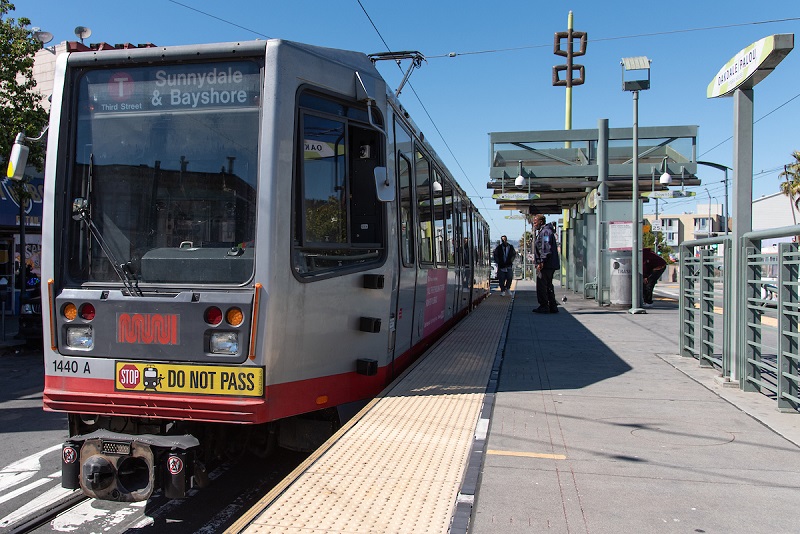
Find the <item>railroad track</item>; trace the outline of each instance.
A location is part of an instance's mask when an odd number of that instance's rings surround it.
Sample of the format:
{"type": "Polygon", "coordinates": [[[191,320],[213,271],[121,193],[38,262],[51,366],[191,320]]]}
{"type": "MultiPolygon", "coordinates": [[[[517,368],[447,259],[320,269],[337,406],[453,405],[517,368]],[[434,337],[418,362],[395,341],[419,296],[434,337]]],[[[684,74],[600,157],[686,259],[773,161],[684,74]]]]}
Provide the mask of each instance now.
{"type": "Polygon", "coordinates": [[[41,508],[34,514],[22,521],[12,526],[7,534],[24,534],[33,531],[57,517],[57,516],[89,499],[89,498],[79,490],[75,491],[58,501],[46,507],[41,508]]]}

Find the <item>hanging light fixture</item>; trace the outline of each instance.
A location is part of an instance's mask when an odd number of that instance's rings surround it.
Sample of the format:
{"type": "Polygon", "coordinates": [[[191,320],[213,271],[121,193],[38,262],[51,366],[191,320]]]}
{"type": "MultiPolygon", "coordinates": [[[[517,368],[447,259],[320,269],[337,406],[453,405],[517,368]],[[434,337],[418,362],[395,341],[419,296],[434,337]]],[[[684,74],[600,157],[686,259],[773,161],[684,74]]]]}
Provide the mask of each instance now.
{"type": "Polygon", "coordinates": [[[668,173],[667,162],[668,157],[665,156],[662,162],[662,173],[660,177],[659,181],[661,185],[669,185],[672,180],[672,176],[668,173]]]}
{"type": "Polygon", "coordinates": [[[526,182],[526,178],[523,176],[522,171],[522,162],[523,161],[519,160],[519,173],[516,179],[515,180],[515,185],[516,187],[520,187],[524,186],[526,182]]]}

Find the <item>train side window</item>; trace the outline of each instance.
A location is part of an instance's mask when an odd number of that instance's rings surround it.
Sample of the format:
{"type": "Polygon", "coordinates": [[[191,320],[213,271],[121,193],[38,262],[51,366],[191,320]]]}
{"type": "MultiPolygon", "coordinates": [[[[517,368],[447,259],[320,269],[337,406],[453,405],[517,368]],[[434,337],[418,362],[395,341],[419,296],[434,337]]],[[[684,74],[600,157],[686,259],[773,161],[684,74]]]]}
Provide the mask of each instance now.
{"type": "Polygon", "coordinates": [[[402,261],[405,266],[410,266],[414,264],[413,227],[413,213],[411,191],[411,163],[404,154],[400,153],[397,160],[398,164],[398,179],[400,191],[400,201],[399,205],[400,221],[400,235],[401,241],[400,246],[402,261]]]}
{"type": "Polygon", "coordinates": [[[319,276],[345,270],[351,270],[382,261],[385,255],[385,206],[377,199],[373,169],[383,165],[383,136],[373,128],[358,123],[350,118],[362,114],[353,112],[348,105],[316,96],[302,95],[300,100],[301,110],[298,137],[298,175],[295,184],[295,200],[293,270],[300,276],[319,276]]]}
{"type": "Polygon", "coordinates": [[[409,267],[414,265],[416,256],[415,243],[414,200],[413,189],[414,181],[412,176],[414,155],[412,137],[402,124],[395,119],[394,124],[394,139],[397,152],[396,163],[396,172],[399,191],[398,207],[399,219],[400,256],[404,266],[409,267]]]}
{"type": "Polygon", "coordinates": [[[350,149],[350,187],[349,191],[351,242],[355,246],[377,247],[381,246],[383,230],[383,204],[377,200],[375,187],[374,170],[380,164],[381,146],[381,135],[373,129],[350,125],[350,149]]]}
{"type": "Polygon", "coordinates": [[[434,187],[433,191],[434,199],[433,203],[434,237],[434,246],[435,260],[438,266],[447,266],[447,259],[448,237],[446,231],[445,200],[445,189],[447,185],[438,169],[434,169],[433,173],[434,177],[434,182],[439,185],[434,187]]]}
{"type": "Polygon", "coordinates": [[[343,244],[347,242],[345,191],[346,165],[345,150],[345,123],[338,121],[330,120],[310,115],[304,115],[304,134],[303,138],[304,148],[302,182],[304,196],[302,210],[304,226],[303,243],[343,244]]]}
{"type": "Polygon", "coordinates": [[[421,153],[418,150],[415,154],[415,176],[417,197],[419,257],[420,263],[433,264],[433,250],[434,230],[432,216],[432,201],[430,164],[427,158],[421,153]]]}

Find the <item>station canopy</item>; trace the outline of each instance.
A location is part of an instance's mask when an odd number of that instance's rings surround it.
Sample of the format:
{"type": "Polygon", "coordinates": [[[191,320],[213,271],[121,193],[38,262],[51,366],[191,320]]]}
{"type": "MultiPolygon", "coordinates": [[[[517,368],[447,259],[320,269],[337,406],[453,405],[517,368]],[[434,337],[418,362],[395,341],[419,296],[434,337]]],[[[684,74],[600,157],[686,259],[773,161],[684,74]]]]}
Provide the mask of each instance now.
{"type": "MultiPolygon", "coordinates": [[[[490,132],[491,165],[490,180],[487,186],[500,209],[520,211],[525,214],[554,214],[576,206],[582,211],[592,191],[598,187],[598,129],[509,132],[490,132]],[[523,185],[515,185],[520,174],[525,178],[523,185]]],[[[639,189],[645,198],[652,191],[677,190],[676,197],[684,187],[701,185],[696,173],[697,126],[659,126],[638,128],[638,173],[639,189]],[[659,177],[666,171],[673,177],[670,186],[660,185],[659,177]]],[[[606,182],[608,189],[607,199],[614,200],[631,199],[633,182],[633,143],[632,128],[610,128],[608,132],[608,172],[606,182]]]]}

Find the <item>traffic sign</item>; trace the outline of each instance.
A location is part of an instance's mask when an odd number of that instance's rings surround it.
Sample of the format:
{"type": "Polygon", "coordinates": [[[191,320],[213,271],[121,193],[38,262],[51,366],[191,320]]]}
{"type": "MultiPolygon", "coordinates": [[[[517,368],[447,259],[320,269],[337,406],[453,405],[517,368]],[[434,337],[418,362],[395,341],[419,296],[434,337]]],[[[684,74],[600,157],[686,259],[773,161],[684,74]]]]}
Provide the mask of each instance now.
{"type": "Polygon", "coordinates": [[[119,369],[119,374],[118,378],[121,385],[128,389],[134,389],[139,383],[141,376],[139,369],[134,364],[127,364],[119,369]]]}

